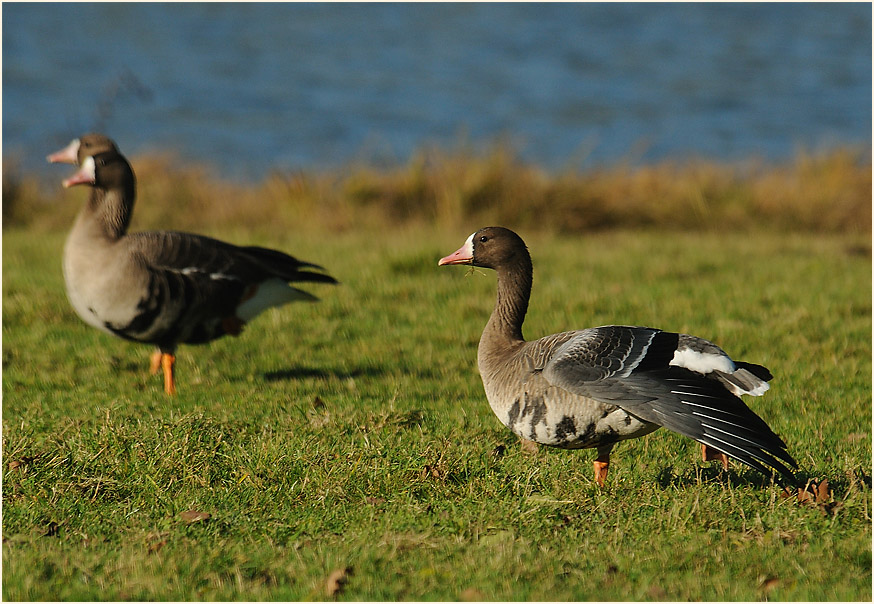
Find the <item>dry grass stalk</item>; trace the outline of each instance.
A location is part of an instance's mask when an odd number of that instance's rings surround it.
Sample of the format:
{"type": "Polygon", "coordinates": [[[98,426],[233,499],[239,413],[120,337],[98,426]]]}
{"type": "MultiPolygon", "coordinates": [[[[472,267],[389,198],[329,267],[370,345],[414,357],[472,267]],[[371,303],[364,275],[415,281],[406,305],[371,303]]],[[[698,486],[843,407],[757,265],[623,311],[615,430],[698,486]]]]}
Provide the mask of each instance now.
{"type": "MultiPolygon", "coordinates": [[[[419,151],[404,165],[379,168],[360,163],[334,170],[303,172],[273,172],[255,184],[241,184],[219,179],[207,165],[180,164],[173,155],[131,157],[139,182],[139,200],[134,228],[168,228],[204,231],[232,228],[265,232],[283,232],[305,223],[309,229],[332,231],[367,228],[378,229],[412,223],[456,228],[483,223],[506,224],[521,228],[573,232],[619,228],[653,228],[678,230],[733,229],[822,232],[871,232],[871,157],[865,150],[841,149],[818,155],[801,152],[791,161],[776,163],[753,161],[727,164],[703,160],[667,161],[642,166],[622,163],[580,171],[568,170],[551,173],[523,161],[506,144],[478,154],[466,148],[448,151],[432,148],[419,151]]],[[[3,226],[29,226],[43,230],[67,229],[80,204],[69,199],[76,194],[84,199],[85,191],[47,190],[11,161],[3,172],[3,226]]]]}

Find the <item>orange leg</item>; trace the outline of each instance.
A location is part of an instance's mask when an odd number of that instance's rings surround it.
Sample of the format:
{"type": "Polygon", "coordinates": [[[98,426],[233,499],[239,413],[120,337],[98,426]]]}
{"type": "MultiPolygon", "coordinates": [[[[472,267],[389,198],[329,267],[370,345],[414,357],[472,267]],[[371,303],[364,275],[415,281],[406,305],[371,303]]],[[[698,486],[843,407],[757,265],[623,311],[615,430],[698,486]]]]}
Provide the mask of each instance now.
{"type": "Polygon", "coordinates": [[[702,444],[702,461],[721,461],[723,467],[726,472],[729,468],[729,459],[727,455],[719,451],[702,444]]]}
{"type": "Polygon", "coordinates": [[[169,395],[175,395],[176,391],[174,373],[175,359],[175,355],[168,353],[161,353],[160,361],[163,369],[164,379],[164,386],[165,392],[169,395]]]}
{"type": "Polygon", "coordinates": [[[612,443],[609,445],[597,447],[598,455],[594,463],[594,468],[595,480],[600,487],[604,487],[608,473],[610,452],[613,446],[612,443]]]}
{"type": "Polygon", "coordinates": [[[151,375],[156,375],[161,368],[162,356],[162,352],[157,347],[150,357],[150,368],[149,370],[151,375]]]}

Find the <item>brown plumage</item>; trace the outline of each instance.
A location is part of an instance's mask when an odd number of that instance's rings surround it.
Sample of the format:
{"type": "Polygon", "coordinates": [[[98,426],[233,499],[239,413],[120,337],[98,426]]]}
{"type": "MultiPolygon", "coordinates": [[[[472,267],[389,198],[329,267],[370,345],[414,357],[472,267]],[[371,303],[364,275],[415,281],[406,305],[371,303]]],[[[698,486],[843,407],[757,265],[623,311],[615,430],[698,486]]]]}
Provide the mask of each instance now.
{"type": "Polygon", "coordinates": [[[781,478],[794,484],[794,475],[784,464],[797,467],[781,439],[738,398],[741,394],[763,395],[772,375],[762,366],[734,361],[717,346],[701,338],[649,328],[613,325],[554,334],[528,343],[522,337],[522,327],[530,296],[533,272],[530,254],[519,235],[503,227],[487,227],[472,234],[458,251],[439,260],[440,265],[466,264],[493,269],[497,272],[497,297],[495,307],[479,341],[477,361],[489,404],[500,420],[518,436],[543,444],[564,448],[596,448],[595,479],[602,486],[607,476],[610,451],[617,441],[644,436],[662,426],[703,443],[704,459],[736,459],[768,476],[775,469],[781,478]]]}
{"type": "Polygon", "coordinates": [[[228,334],[238,335],[245,324],[265,309],[296,300],[315,301],[315,297],[288,284],[300,282],[337,283],[320,268],[275,250],[253,246],[240,247],[204,236],[170,231],[127,233],[136,195],[134,171],[109,138],[99,134],[86,134],[48,157],[48,161],[77,164],[80,169],[63,183],[65,187],[83,184],[92,188],[88,202],[80,212],[67,239],[64,254],[64,273],[68,296],[74,309],[89,325],[129,340],[154,344],[158,348],[152,358],[152,372],[163,367],[166,393],[175,393],[175,351],[179,343],[205,343],[228,334]]]}

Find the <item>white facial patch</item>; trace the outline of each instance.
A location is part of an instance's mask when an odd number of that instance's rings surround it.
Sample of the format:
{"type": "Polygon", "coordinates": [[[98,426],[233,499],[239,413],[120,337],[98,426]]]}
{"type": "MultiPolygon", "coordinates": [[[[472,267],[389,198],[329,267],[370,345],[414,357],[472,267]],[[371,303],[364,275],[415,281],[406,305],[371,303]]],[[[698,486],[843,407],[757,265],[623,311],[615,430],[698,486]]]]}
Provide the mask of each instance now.
{"type": "Polygon", "coordinates": [[[79,170],[74,174],[62,183],[64,187],[69,187],[74,185],[86,183],[93,184],[96,179],[96,166],[93,157],[89,156],[83,162],[79,170]]]}
{"type": "Polygon", "coordinates": [[[464,251],[472,258],[473,257],[474,249],[473,239],[477,232],[474,232],[467,238],[463,246],[464,251]]]}
{"type": "Polygon", "coordinates": [[[718,354],[698,352],[689,348],[684,348],[676,350],[673,358],[669,364],[675,366],[681,367],[697,373],[705,375],[710,373],[715,370],[721,371],[725,373],[731,373],[737,368],[728,356],[718,354]]]}
{"type": "Polygon", "coordinates": [[[96,165],[93,156],[87,156],[83,162],[81,167],[80,172],[81,173],[88,176],[91,180],[95,180],[96,170],[96,165]]]}

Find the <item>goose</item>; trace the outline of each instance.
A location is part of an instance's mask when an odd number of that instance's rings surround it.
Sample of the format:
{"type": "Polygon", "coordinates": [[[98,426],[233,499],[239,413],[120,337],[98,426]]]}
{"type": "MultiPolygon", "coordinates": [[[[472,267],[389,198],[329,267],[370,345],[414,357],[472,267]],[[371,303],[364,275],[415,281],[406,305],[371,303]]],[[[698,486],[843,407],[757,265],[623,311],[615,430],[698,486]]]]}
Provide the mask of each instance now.
{"type": "Polygon", "coordinates": [[[202,344],[227,335],[239,335],[247,323],[268,308],[294,301],[316,301],[317,297],[288,284],[297,282],[336,283],[322,268],[275,250],[256,246],[240,247],[204,236],[174,231],[127,232],[135,201],[135,178],[132,168],[113,141],[102,134],[90,133],[77,138],[64,148],[47,156],[47,161],[75,164],[79,169],[62,183],[65,188],[83,184],[92,187],[89,199],[76,218],[64,247],[63,264],[67,295],[73,308],[88,325],[127,340],[152,344],[156,347],[150,362],[151,374],[163,370],[165,393],[176,394],[175,351],[179,343],[202,344]]]}
{"type": "Polygon", "coordinates": [[[732,360],[720,347],[702,338],[646,327],[611,325],[564,332],[529,341],[523,339],[522,326],[528,308],[533,276],[532,260],[524,242],[514,231],[501,227],[487,227],[472,233],[457,251],[439,260],[438,265],[468,265],[493,269],[497,274],[497,300],[478,345],[478,367],[490,407],[504,425],[521,438],[550,446],[569,449],[596,448],[594,471],[596,483],[603,487],[608,475],[611,448],[619,441],[643,436],[663,427],[700,442],[704,461],[719,460],[727,470],[730,457],[768,476],[778,472],[777,480],[797,484],[791,468],[798,468],[780,437],[738,397],[744,394],[760,396],[769,388],[770,372],[760,365],[732,360]]]}

